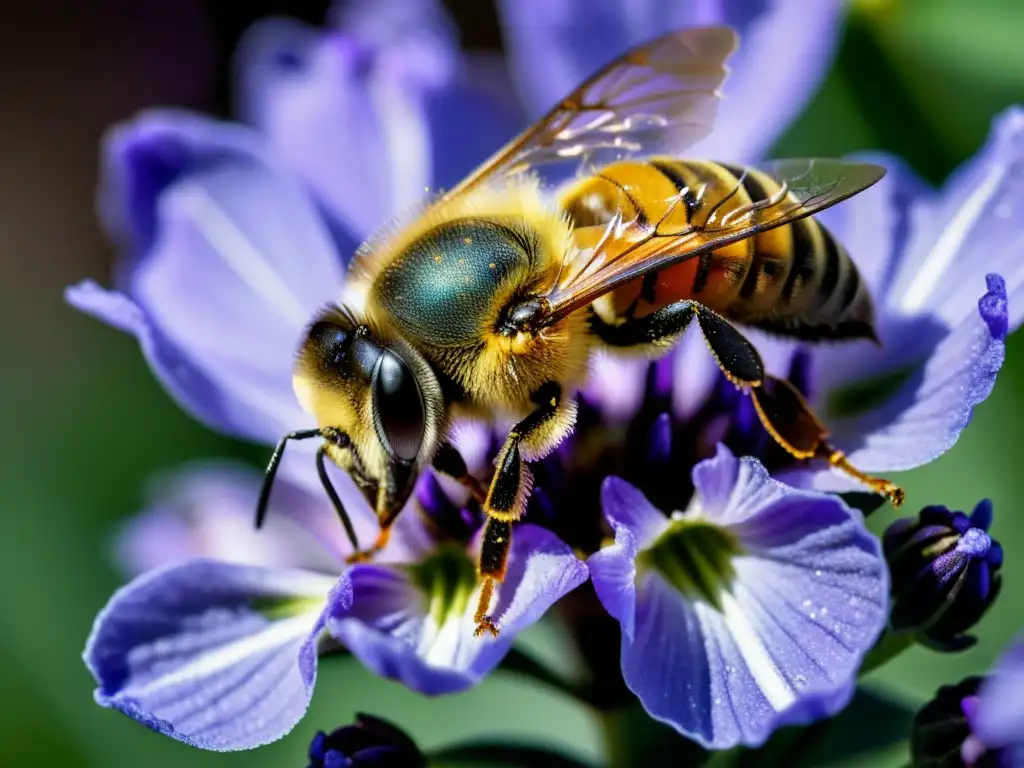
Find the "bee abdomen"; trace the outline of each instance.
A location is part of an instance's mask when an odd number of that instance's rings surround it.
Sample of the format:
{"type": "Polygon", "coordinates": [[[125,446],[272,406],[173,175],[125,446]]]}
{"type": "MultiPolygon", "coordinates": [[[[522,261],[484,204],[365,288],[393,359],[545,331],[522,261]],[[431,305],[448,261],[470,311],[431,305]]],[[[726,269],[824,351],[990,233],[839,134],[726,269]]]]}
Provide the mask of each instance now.
{"type": "MultiPolygon", "coordinates": [[[[856,266],[844,247],[827,229],[810,216],[789,224],[763,231],[752,237],[754,245],[751,266],[737,300],[723,312],[726,316],[775,332],[810,339],[873,337],[873,309],[870,296],[856,266]]],[[[752,202],[766,200],[781,193],[779,184],[761,171],[724,166],[742,186],[752,202]]]]}
{"type": "MultiPolygon", "coordinates": [[[[604,306],[615,316],[641,316],[680,299],[695,299],[728,318],[784,334],[810,339],[873,336],[871,299],[852,260],[833,235],[809,216],[785,225],[762,230],[751,237],[724,245],[617,288],[604,306]]],[[[616,212],[624,218],[644,223],[660,222],[663,230],[707,227],[715,221],[744,213],[750,205],[784,195],[779,183],[759,170],[713,162],[660,157],[614,163],[569,188],[559,201],[578,227],[607,223],[616,212]]]]}

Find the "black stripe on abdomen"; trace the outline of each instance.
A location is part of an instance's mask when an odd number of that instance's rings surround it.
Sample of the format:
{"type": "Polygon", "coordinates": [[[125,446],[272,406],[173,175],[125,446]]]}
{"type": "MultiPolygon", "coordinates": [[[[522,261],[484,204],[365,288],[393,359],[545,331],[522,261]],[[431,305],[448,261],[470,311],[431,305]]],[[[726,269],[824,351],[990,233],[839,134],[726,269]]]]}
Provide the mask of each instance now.
{"type": "Polygon", "coordinates": [[[819,302],[823,307],[831,299],[836,290],[840,276],[841,264],[841,256],[837,242],[830,232],[823,227],[819,227],[819,231],[822,236],[824,245],[824,260],[822,281],[818,291],[819,302]]]}
{"type": "Polygon", "coordinates": [[[792,264],[791,269],[782,289],[780,296],[784,305],[789,305],[792,301],[798,285],[804,285],[813,278],[815,272],[817,249],[815,245],[815,241],[809,228],[817,225],[807,218],[796,221],[789,225],[792,237],[792,264]]]}
{"type": "MultiPolygon", "coordinates": [[[[735,177],[737,184],[742,185],[752,202],[756,203],[767,198],[768,194],[764,187],[753,175],[746,172],[743,168],[719,162],[719,165],[735,177]]],[[[740,290],[739,295],[742,300],[750,300],[756,292],[760,276],[770,265],[761,255],[755,246],[752,250],[752,257],[751,264],[740,290]]],[[[770,268],[774,269],[776,265],[771,263],[770,268]]]]}
{"type": "Polygon", "coordinates": [[[690,185],[677,169],[671,163],[657,160],[652,160],[648,163],[663,175],[672,182],[680,194],[687,213],[687,221],[692,221],[699,204],[697,200],[694,196],[690,185]]]}

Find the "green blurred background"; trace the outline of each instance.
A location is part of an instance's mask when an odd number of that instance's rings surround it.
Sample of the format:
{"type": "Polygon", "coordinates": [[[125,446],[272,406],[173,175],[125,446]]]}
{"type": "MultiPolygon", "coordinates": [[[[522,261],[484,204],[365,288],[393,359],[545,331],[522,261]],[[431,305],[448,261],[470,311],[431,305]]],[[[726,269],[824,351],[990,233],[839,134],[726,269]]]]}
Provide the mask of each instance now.
{"type": "MultiPolygon", "coordinates": [[[[571,702],[500,673],[472,692],[428,702],[391,683],[374,679],[349,658],[325,661],[310,714],[288,739],[254,754],[201,754],[92,704],[92,682],[79,657],[93,617],[120,581],[109,557],[113,526],[138,510],[150,474],[194,457],[240,456],[257,461],[264,453],[211,434],[177,409],[150,376],[133,340],[74,313],[61,302],[62,287],[87,276],[106,279],[112,254],[94,221],[93,200],[99,138],[105,126],[151,104],[177,104],[226,115],[229,101],[229,56],[239,34],[252,20],[267,13],[285,13],[319,22],[327,2],[195,0],[97,0],[87,3],[36,0],[0,21],[0,104],[0,243],[4,373],[1,380],[4,436],[0,466],[0,605],[4,606],[0,647],[0,766],[78,766],[300,766],[311,733],[347,722],[357,709],[381,714],[402,724],[428,748],[470,735],[524,734],[599,761],[602,743],[596,720],[571,702]]],[[[1024,5],[1019,0],[885,0],[854,4],[838,59],[824,87],[776,149],[782,155],[837,155],[861,149],[883,149],[903,155],[925,178],[937,183],[981,145],[993,115],[1024,96],[1024,5]]],[[[1005,594],[979,627],[980,645],[963,655],[907,654],[869,681],[912,707],[931,695],[937,685],[983,670],[1022,624],[1024,517],[1016,507],[1024,482],[1024,337],[1012,337],[999,383],[960,442],[938,462],[903,476],[913,510],[932,501],[968,509],[985,494],[996,502],[995,534],[1007,551],[1005,594]]],[[[499,40],[489,2],[451,2],[471,47],[496,46],[499,40]]],[[[900,756],[893,750],[856,758],[857,765],[898,764],[900,756]]],[[[531,639],[543,647],[543,629],[531,639]]]]}

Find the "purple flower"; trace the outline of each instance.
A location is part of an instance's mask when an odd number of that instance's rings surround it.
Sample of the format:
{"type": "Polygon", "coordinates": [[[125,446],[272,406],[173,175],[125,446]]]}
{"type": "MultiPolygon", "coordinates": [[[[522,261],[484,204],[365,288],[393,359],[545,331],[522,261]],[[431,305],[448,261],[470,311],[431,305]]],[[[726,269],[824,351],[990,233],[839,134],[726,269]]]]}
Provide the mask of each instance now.
{"type": "Polygon", "coordinates": [[[714,749],[761,744],[779,725],[809,722],[838,712],[851,698],[860,661],[882,630],[887,617],[888,576],[877,540],[867,532],[859,515],[834,496],[794,489],[771,480],[756,459],[736,458],[722,446],[715,458],[698,464],[692,473],[696,494],[685,512],[665,516],[631,485],[615,477],[605,480],[602,496],[605,516],[614,531],[615,543],[591,555],[589,563],[597,596],[622,627],[621,663],[624,680],[650,714],[703,745],[714,749]]]}
{"type": "Polygon", "coordinates": [[[738,30],[742,46],[730,62],[730,73],[722,90],[724,95],[713,135],[687,151],[687,155],[746,163],[760,158],[799,112],[826,75],[839,35],[843,4],[837,0],[808,3],[797,0],[754,0],[742,3],[713,0],[706,2],[680,2],[671,0],[637,3],[630,0],[503,0],[499,4],[514,79],[532,114],[543,114],[608,60],[636,45],[674,29],[705,24],[729,24],[738,30]]]}
{"type": "Polygon", "coordinates": [[[965,743],[962,755],[966,763],[984,765],[979,756],[983,750],[988,750],[992,764],[1014,768],[1024,766],[1024,651],[1024,635],[1020,635],[1008,648],[982,683],[976,701],[964,701],[964,710],[972,731],[972,738],[965,743]]]}
{"type": "Polygon", "coordinates": [[[932,700],[921,709],[915,718],[911,742],[914,768],[1019,768],[1024,765],[1024,698],[1020,695],[1024,684],[1024,636],[1019,636],[1004,653],[986,677],[968,677],[958,684],[941,687],[932,700]]]}
{"type": "Polygon", "coordinates": [[[892,628],[897,631],[916,631],[921,640],[936,649],[950,651],[964,650],[976,642],[976,638],[966,634],[994,602],[1001,585],[1000,570],[1003,558],[1002,547],[987,534],[992,521],[992,503],[983,499],[969,516],[937,505],[924,508],[917,519],[905,518],[896,521],[886,530],[883,541],[893,586],[892,628]]]}
{"type": "Polygon", "coordinates": [[[310,762],[307,768],[427,768],[427,760],[412,739],[396,726],[385,720],[357,712],[354,724],[341,727],[329,734],[319,731],[312,740],[308,752],[310,762]]]}
{"type": "MultiPolygon", "coordinates": [[[[251,749],[286,734],[305,713],[315,681],[317,653],[333,650],[341,643],[372,670],[427,695],[459,691],[477,683],[502,660],[519,631],[537,620],[555,601],[587,579],[587,568],[553,533],[529,524],[519,526],[496,610],[502,630],[499,638],[474,638],[477,538],[444,535],[444,529],[408,509],[395,526],[392,540],[378,562],[344,567],[347,545],[339,535],[325,535],[331,506],[283,480],[269,519],[284,518],[279,531],[293,534],[270,548],[256,536],[233,541],[208,536],[211,530],[238,531],[252,520],[251,497],[261,478],[251,470],[206,466],[163,482],[172,491],[130,527],[121,549],[133,565],[153,565],[170,557],[208,556],[156,567],[118,591],[98,616],[85,651],[85,661],[97,681],[96,700],[178,740],[210,750],[251,749]],[[208,558],[224,554],[225,543],[238,563],[208,558]],[[269,554],[274,564],[258,563],[269,554]]],[[[340,486],[348,509],[361,512],[356,524],[370,524],[373,516],[356,490],[340,486]]]]}

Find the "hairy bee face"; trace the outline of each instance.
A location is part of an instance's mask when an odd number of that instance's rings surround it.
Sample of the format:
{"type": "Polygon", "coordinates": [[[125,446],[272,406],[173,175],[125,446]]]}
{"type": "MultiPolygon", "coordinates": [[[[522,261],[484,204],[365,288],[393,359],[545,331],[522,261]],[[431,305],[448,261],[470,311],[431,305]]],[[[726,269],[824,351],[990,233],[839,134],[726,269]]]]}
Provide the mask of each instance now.
{"type": "Polygon", "coordinates": [[[407,500],[420,469],[433,455],[438,439],[441,404],[437,381],[420,355],[399,340],[390,344],[376,337],[370,328],[338,310],[330,309],[309,327],[297,360],[293,382],[299,401],[316,417],[319,427],[339,439],[329,441],[328,456],[354,479],[379,517],[389,517],[398,512],[407,500]]]}

